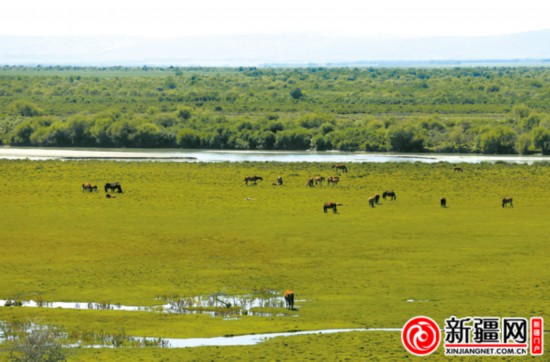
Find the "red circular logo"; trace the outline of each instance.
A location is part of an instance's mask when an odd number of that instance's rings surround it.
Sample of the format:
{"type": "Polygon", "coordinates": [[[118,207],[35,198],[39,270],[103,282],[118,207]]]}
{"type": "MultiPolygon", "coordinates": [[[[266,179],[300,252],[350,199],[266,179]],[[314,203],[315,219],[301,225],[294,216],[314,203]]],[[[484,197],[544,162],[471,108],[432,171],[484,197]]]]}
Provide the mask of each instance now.
{"type": "Polygon", "coordinates": [[[415,355],[422,356],[430,354],[435,351],[439,345],[441,340],[441,332],[436,322],[429,318],[424,316],[419,316],[411,319],[404,325],[401,336],[402,342],[406,349],[411,353],[415,355]]]}

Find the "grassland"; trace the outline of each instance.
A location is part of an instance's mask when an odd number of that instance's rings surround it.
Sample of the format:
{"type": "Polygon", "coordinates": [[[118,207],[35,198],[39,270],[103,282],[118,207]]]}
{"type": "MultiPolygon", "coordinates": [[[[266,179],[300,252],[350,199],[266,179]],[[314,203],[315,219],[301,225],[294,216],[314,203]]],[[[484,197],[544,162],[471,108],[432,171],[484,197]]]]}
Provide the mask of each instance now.
{"type": "MultiPolygon", "coordinates": [[[[328,163],[149,163],[94,161],[0,161],[0,299],[95,302],[147,306],[160,304],[159,297],[219,294],[240,295],[293,288],[297,298],[297,312],[275,311],[283,316],[241,316],[227,320],[206,315],[181,315],[146,312],[96,311],[0,307],[0,321],[30,320],[60,326],[73,333],[107,333],[168,338],[202,337],[334,328],[401,328],[410,317],[427,314],[442,326],[449,316],[546,316],[550,306],[549,230],[550,168],[547,164],[524,165],[492,164],[462,165],[464,173],[454,172],[449,164],[392,163],[388,164],[351,164],[337,186],[305,187],[308,177],[334,174],[328,163]],[[102,193],[81,192],[82,182],[102,184],[109,181],[120,181],[125,192],[109,200],[102,193]],[[368,196],[394,189],[398,198],[371,209],[367,204],[368,196]],[[343,203],[336,214],[322,212],[324,201],[343,203]],[[243,177],[256,174],[265,178],[255,186],[244,186],[243,177]],[[500,201],[506,195],[514,198],[514,208],[501,208],[500,201]],[[271,184],[281,174],[285,180],[282,188],[271,184]],[[446,196],[449,207],[440,209],[439,198],[446,196]]],[[[286,359],[393,360],[410,356],[401,345],[399,333],[353,332],[335,335],[316,335],[274,339],[255,346],[233,347],[206,347],[176,350],[156,348],[73,349],[70,360],[199,360],[286,359]]],[[[443,358],[441,348],[426,361],[443,358]]]]}

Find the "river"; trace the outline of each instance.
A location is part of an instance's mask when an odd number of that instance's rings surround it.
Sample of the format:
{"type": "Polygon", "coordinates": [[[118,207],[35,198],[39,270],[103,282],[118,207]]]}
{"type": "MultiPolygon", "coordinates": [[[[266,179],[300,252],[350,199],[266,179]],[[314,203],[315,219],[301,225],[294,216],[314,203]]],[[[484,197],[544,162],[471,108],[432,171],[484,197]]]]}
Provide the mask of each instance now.
{"type": "Polygon", "coordinates": [[[310,162],[345,163],[368,162],[380,163],[389,162],[418,162],[429,163],[446,162],[456,164],[461,163],[502,162],[526,164],[532,164],[536,162],[550,161],[550,157],[546,156],[490,155],[464,154],[413,154],[342,152],[274,151],[198,150],[172,149],[117,149],[95,148],[41,148],[19,147],[0,147],[0,159],[59,160],[105,160],[128,161],[185,162],[310,162]]]}

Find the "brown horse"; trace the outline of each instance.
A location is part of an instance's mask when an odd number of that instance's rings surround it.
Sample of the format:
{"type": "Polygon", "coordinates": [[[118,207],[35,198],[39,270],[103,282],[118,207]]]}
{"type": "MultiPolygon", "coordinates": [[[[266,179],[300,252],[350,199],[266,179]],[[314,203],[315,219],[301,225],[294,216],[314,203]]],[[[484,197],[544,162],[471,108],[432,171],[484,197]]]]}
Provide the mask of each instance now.
{"type": "Polygon", "coordinates": [[[446,208],[446,198],[441,198],[440,201],[440,207],[446,208]]]}
{"type": "Polygon", "coordinates": [[[309,178],[306,184],[306,186],[311,187],[315,186],[314,185],[314,178],[309,178]]]}
{"type": "Polygon", "coordinates": [[[244,180],[246,185],[248,185],[248,182],[253,182],[253,185],[255,185],[257,184],[257,180],[262,180],[263,182],[263,178],[259,176],[246,176],[244,180]]]}
{"type": "Polygon", "coordinates": [[[347,168],[345,164],[336,164],[332,165],[332,167],[333,168],[337,171],[341,170],[343,172],[347,173],[347,168]]]}
{"type": "Polygon", "coordinates": [[[316,186],[318,184],[322,186],[322,183],[325,181],[325,177],[321,176],[318,176],[314,177],[314,182],[316,186]]]}
{"type": "Polygon", "coordinates": [[[509,207],[513,207],[513,199],[510,197],[506,197],[502,199],[502,206],[503,208],[507,206],[505,205],[509,205],[509,207]]]}
{"type": "Polygon", "coordinates": [[[323,207],[324,213],[327,213],[328,208],[333,210],[333,213],[337,213],[337,206],[339,205],[333,202],[325,202],[324,206],[323,207]]]}
{"type": "Polygon", "coordinates": [[[390,199],[391,200],[395,200],[396,198],[396,193],[393,191],[384,191],[382,196],[385,201],[388,196],[390,199]]]}
{"type": "Polygon", "coordinates": [[[375,200],[375,204],[380,204],[379,202],[380,198],[380,194],[376,194],[373,196],[375,200]]]}
{"type": "Polygon", "coordinates": [[[339,180],[339,177],[337,176],[329,176],[327,180],[327,185],[333,184],[334,185],[338,184],[339,180]]]}
{"type": "Polygon", "coordinates": [[[97,192],[97,185],[93,185],[89,183],[85,183],[83,184],[82,185],[82,190],[83,192],[86,191],[92,192],[95,191],[97,192]]]}
{"type": "Polygon", "coordinates": [[[463,172],[463,169],[459,167],[455,167],[452,169],[456,172],[463,172]]]}
{"type": "Polygon", "coordinates": [[[285,290],[283,295],[285,302],[286,308],[290,310],[293,310],[294,308],[294,292],[291,290],[287,290],[289,289],[285,290]]]}

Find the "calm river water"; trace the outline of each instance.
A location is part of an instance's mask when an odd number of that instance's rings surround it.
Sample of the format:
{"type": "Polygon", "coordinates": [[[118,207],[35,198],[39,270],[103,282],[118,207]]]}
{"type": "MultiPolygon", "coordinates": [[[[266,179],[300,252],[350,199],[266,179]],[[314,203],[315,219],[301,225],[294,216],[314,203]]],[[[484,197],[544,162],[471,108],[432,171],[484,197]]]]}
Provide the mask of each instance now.
{"type": "Polygon", "coordinates": [[[375,162],[379,163],[388,162],[416,162],[431,163],[442,162],[457,163],[504,162],[530,164],[543,161],[550,161],[550,157],[546,156],[489,155],[453,154],[407,154],[385,153],[310,152],[254,151],[233,151],[168,149],[116,149],[94,148],[38,148],[0,147],[0,159],[58,160],[102,160],[135,161],[180,162],[325,162],[329,163],[340,162],[375,162]]]}

